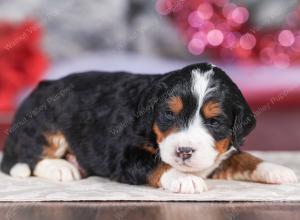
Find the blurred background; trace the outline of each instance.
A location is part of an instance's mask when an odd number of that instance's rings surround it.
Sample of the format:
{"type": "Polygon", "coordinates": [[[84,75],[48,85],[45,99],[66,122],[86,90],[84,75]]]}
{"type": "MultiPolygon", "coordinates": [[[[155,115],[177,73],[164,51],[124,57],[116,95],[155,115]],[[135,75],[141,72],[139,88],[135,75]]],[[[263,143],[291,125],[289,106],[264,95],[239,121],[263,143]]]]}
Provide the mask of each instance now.
{"type": "Polygon", "coordinates": [[[258,150],[300,150],[300,1],[294,0],[145,0],[90,0],[86,1],[76,0],[53,1],[47,0],[1,0],[0,5],[0,146],[2,146],[15,111],[19,104],[40,80],[58,78],[74,72],[89,70],[125,70],[143,73],[163,73],[196,62],[212,62],[225,70],[239,86],[252,108],[257,118],[257,127],[246,141],[245,149],[258,150]]]}

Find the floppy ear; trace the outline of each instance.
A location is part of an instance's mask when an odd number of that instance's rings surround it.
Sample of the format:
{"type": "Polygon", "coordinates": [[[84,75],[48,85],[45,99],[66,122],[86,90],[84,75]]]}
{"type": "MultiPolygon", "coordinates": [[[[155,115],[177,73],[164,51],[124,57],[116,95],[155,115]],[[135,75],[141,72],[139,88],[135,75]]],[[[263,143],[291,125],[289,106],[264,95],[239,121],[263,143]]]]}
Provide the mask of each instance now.
{"type": "Polygon", "coordinates": [[[255,116],[249,106],[238,87],[234,84],[233,99],[234,106],[233,109],[233,119],[234,117],[233,124],[233,145],[235,148],[239,148],[244,142],[244,138],[255,128],[256,122],[255,116]]]}
{"type": "Polygon", "coordinates": [[[152,131],[152,126],[154,122],[154,114],[156,105],[163,99],[165,95],[165,91],[167,90],[167,85],[161,80],[163,79],[157,79],[159,80],[153,82],[153,84],[146,89],[141,96],[139,102],[137,109],[137,113],[136,115],[138,123],[136,129],[138,129],[140,134],[143,135],[149,135],[152,131]]]}

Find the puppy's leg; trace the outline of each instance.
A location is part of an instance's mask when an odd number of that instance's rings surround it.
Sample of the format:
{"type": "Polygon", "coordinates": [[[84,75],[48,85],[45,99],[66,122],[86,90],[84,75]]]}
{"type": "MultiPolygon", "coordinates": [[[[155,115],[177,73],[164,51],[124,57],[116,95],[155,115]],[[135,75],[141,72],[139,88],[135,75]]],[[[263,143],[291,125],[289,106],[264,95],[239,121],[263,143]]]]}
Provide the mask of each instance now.
{"type": "Polygon", "coordinates": [[[80,171],[76,166],[64,159],[65,156],[69,148],[69,146],[64,136],[60,131],[55,133],[44,133],[42,137],[44,140],[44,144],[38,143],[33,144],[34,146],[38,146],[38,144],[41,144],[41,153],[38,152],[29,154],[29,151],[22,151],[19,156],[23,156],[25,159],[14,164],[9,171],[9,174],[14,177],[29,177],[31,174],[31,170],[33,171],[32,174],[35,176],[41,177],[57,181],[72,181],[81,179],[80,171]],[[33,157],[37,158],[35,163],[30,163],[31,160],[27,159],[33,157]],[[27,154],[31,157],[26,157],[27,154]]]}
{"type": "Polygon", "coordinates": [[[198,176],[192,174],[184,173],[180,172],[166,164],[162,163],[161,162],[154,170],[150,175],[148,179],[149,181],[149,185],[156,187],[161,187],[169,191],[179,193],[199,193],[207,190],[207,188],[206,184],[202,178],[198,176]]]}
{"type": "Polygon", "coordinates": [[[277,184],[292,183],[297,182],[297,178],[294,172],[290,169],[286,167],[272,163],[266,162],[248,153],[242,152],[237,152],[230,157],[222,163],[218,169],[212,174],[212,178],[215,179],[242,180],[273,184],[277,184]]]}
{"type": "Polygon", "coordinates": [[[69,181],[73,181],[81,179],[80,171],[77,167],[68,161],[64,159],[62,159],[66,154],[69,148],[68,143],[62,133],[58,132],[59,133],[48,133],[44,134],[47,141],[47,145],[44,148],[42,155],[43,159],[38,162],[35,167],[33,173],[36,176],[45,178],[50,179],[56,181],[63,181],[61,182],[69,181]]]}

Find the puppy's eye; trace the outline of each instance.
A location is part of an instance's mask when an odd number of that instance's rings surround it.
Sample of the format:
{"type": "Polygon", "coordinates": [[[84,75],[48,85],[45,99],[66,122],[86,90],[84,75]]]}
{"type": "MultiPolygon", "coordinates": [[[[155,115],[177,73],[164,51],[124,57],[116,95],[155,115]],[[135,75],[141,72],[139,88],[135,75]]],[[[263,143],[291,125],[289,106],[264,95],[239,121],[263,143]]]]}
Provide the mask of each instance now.
{"type": "Polygon", "coordinates": [[[212,126],[217,126],[221,123],[217,120],[218,119],[212,118],[210,119],[209,120],[209,124],[214,125],[212,126]]]}
{"type": "Polygon", "coordinates": [[[165,111],[165,116],[169,119],[174,119],[175,116],[173,112],[171,111],[167,111],[169,110],[165,111]]]}

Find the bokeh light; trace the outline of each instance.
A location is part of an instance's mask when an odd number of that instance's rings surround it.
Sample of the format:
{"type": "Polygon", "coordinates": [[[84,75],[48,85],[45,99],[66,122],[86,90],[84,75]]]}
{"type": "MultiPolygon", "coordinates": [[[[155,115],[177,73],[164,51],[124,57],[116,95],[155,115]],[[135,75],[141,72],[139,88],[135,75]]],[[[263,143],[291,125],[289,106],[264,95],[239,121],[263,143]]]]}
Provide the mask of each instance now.
{"type": "Polygon", "coordinates": [[[197,10],[199,14],[200,18],[207,20],[209,20],[213,15],[214,11],[212,6],[210,5],[212,4],[207,3],[203,3],[201,4],[200,4],[197,10]]]}
{"type": "Polygon", "coordinates": [[[246,50],[250,50],[254,48],[256,44],[256,40],[255,36],[249,33],[244,34],[240,39],[240,43],[239,41],[241,47],[246,50]]]}
{"type": "Polygon", "coordinates": [[[233,10],[237,7],[236,4],[232,3],[227,3],[222,9],[223,16],[228,19],[230,19],[231,14],[233,10]]]}
{"type": "Polygon", "coordinates": [[[188,20],[189,24],[193,27],[200,27],[204,25],[204,21],[201,16],[201,13],[200,12],[196,10],[197,11],[192,12],[188,17],[188,20]]]}
{"type": "Polygon", "coordinates": [[[230,19],[233,21],[238,24],[242,24],[246,22],[247,21],[249,17],[249,13],[247,9],[243,7],[238,7],[234,9],[233,9],[230,14],[230,19]]]}
{"type": "Polygon", "coordinates": [[[189,51],[194,55],[199,55],[203,53],[205,48],[205,44],[202,40],[197,38],[194,38],[189,42],[188,47],[189,51]]]}
{"type": "Polygon", "coordinates": [[[218,45],[222,44],[224,37],[223,33],[219,30],[218,29],[214,29],[210,31],[209,31],[207,35],[207,40],[210,45],[215,46],[220,46],[218,45]]]}
{"type": "Polygon", "coordinates": [[[238,39],[237,34],[235,34],[231,32],[230,32],[225,35],[225,39],[223,43],[223,47],[228,48],[234,48],[236,45],[238,41],[238,39]]]}
{"type": "Polygon", "coordinates": [[[193,39],[200,39],[206,46],[207,42],[207,34],[203,31],[199,31],[197,32],[193,35],[193,39]]]}
{"type": "Polygon", "coordinates": [[[279,43],[283,46],[287,47],[292,46],[295,41],[295,37],[293,33],[289,30],[284,30],[280,32],[278,38],[279,43]]]}
{"type": "Polygon", "coordinates": [[[165,0],[164,4],[160,3],[163,7],[163,13],[169,13],[171,18],[178,26],[179,30],[183,33],[183,37],[187,42],[189,51],[195,55],[199,55],[209,51],[209,54],[215,58],[224,60],[230,54],[230,60],[234,60],[241,63],[260,63],[274,65],[278,67],[283,68],[295,63],[300,63],[300,3],[295,10],[287,14],[286,19],[286,23],[281,26],[285,28],[269,29],[261,29],[251,22],[249,10],[239,3],[228,0],[209,0],[205,1],[193,0],[178,0],[180,2],[183,1],[184,5],[181,10],[175,12],[171,8],[171,14],[169,8],[171,4],[177,1],[177,0],[165,0]]]}

